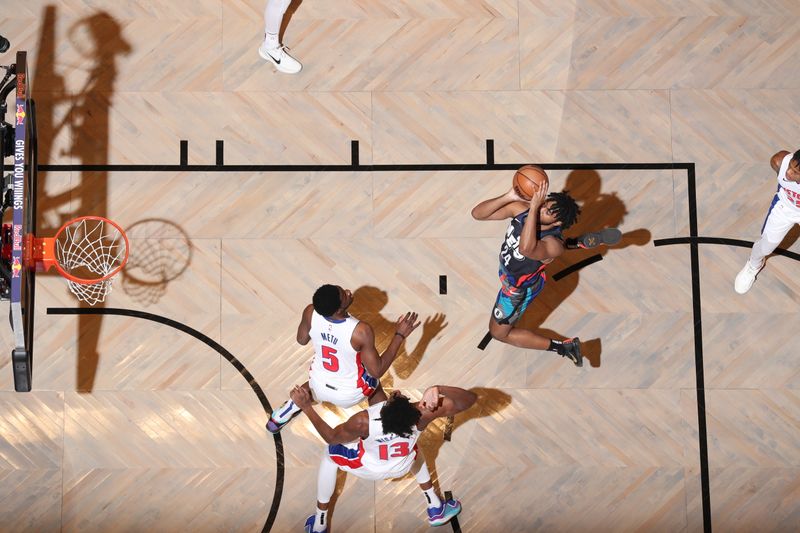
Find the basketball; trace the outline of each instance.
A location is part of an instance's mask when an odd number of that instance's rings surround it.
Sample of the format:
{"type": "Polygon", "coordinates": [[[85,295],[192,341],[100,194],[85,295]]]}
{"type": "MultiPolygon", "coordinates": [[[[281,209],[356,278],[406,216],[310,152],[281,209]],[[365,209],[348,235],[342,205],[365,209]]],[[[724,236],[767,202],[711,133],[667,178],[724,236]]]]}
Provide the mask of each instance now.
{"type": "Polygon", "coordinates": [[[548,183],[548,177],[544,170],[535,165],[526,165],[517,170],[513,178],[513,184],[515,192],[524,199],[529,200],[538,188],[540,184],[548,183]]]}

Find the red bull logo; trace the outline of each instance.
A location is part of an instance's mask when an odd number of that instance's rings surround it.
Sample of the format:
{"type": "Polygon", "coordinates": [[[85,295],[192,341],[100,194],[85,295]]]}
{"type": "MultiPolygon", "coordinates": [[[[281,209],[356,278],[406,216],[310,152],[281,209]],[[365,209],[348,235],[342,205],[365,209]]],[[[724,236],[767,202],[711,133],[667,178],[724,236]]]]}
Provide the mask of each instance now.
{"type": "Polygon", "coordinates": [[[22,269],[22,266],[20,262],[19,258],[14,258],[13,263],[11,268],[12,272],[12,278],[16,278],[20,277],[20,273],[22,269]]]}
{"type": "Polygon", "coordinates": [[[25,110],[25,106],[22,104],[17,104],[17,110],[15,115],[16,117],[16,124],[19,125],[23,124],[26,115],[25,110]]]}
{"type": "Polygon", "coordinates": [[[22,99],[26,98],[26,83],[25,85],[26,76],[24,72],[19,72],[21,73],[17,73],[17,98],[22,99]]]}

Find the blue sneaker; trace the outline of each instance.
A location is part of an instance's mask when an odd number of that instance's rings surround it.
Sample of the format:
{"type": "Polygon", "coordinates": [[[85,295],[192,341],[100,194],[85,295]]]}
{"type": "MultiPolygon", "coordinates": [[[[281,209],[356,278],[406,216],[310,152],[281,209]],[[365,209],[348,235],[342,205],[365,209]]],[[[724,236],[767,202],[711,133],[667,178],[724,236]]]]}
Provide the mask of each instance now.
{"type": "Polygon", "coordinates": [[[291,418],[282,423],[276,422],[270,415],[270,417],[266,425],[266,430],[272,434],[277,434],[291,419],[291,418]]]}
{"type": "MultiPolygon", "coordinates": [[[[317,515],[313,515],[309,516],[305,523],[304,528],[304,532],[307,533],[312,533],[315,521],[315,516],[317,515]]],[[[326,526],[322,533],[326,533],[328,532],[328,528],[326,526]]]]}
{"type": "Polygon", "coordinates": [[[277,434],[280,430],[294,418],[303,412],[302,411],[298,411],[293,414],[287,420],[283,422],[279,422],[275,420],[275,416],[278,410],[272,411],[272,413],[266,425],[267,431],[273,434],[277,434]]]}
{"type": "Polygon", "coordinates": [[[462,507],[460,501],[453,499],[449,499],[437,508],[427,508],[429,524],[434,527],[443,525],[447,523],[461,512],[462,507]]]}

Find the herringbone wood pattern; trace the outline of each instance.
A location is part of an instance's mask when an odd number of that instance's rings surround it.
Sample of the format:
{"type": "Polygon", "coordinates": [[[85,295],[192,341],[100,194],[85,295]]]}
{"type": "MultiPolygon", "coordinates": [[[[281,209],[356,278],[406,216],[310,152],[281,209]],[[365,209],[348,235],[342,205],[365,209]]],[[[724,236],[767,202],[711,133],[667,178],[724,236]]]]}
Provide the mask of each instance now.
{"type": "MultiPolygon", "coordinates": [[[[463,500],[463,531],[699,531],[703,528],[695,381],[695,351],[688,246],[653,247],[654,239],[689,235],[689,193],[684,171],[551,171],[551,190],[568,189],[583,205],[583,216],[570,235],[609,225],[623,228],[625,239],[585,269],[556,281],[552,275],[595,252],[571,252],[549,266],[550,280],[522,323],[547,334],[582,337],[588,362],[579,370],[552,353],[528,352],[494,341],[479,350],[498,285],[496,256],[506,223],[472,221],[470,207],[507,189],[512,175],[500,171],[314,172],[129,172],[50,171],[40,176],[39,228],[50,234],[73,214],[105,214],[127,227],[149,228],[132,239],[136,268],[117,282],[105,306],[140,310],[179,321],[226,347],[252,374],[273,406],[282,402],[291,386],[305,380],[311,352],[294,341],[299,314],[321,282],[338,283],[355,291],[352,313],[373,324],[379,349],[389,344],[397,316],[413,308],[424,324],[410,336],[383,383],[418,398],[426,386],[442,382],[476,390],[479,405],[455,419],[451,441],[443,441],[444,421],[432,425],[420,443],[439,487],[463,500]],[[438,276],[447,275],[448,294],[438,294],[438,276]]],[[[360,164],[484,163],[486,139],[494,139],[497,162],[696,162],[698,234],[755,240],[776,185],[767,161],[775,151],[800,148],[797,4],[794,0],[446,0],[305,0],[293,2],[283,38],[305,67],[297,77],[277,74],[257,56],[265,0],[158,2],[4,0],[3,33],[16,49],[30,50],[43,164],[178,164],[180,139],[189,141],[189,164],[214,164],[217,140],[223,140],[225,164],[350,164],[350,140],[358,140],[360,164]]],[[[211,347],[166,325],[117,316],[83,317],[48,315],[47,308],[76,305],[59,277],[38,277],[33,393],[14,394],[9,358],[0,360],[0,531],[261,530],[268,514],[275,485],[275,445],[263,430],[266,414],[247,381],[211,347]]],[[[713,527],[723,531],[789,531],[800,522],[800,405],[793,331],[798,323],[796,261],[773,257],[747,296],[733,294],[733,279],[747,257],[746,249],[704,244],[700,249],[700,284],[713,527]]],[[[375,483],[344,477],[331,523],[333,531],[426,531],[423,500],[412,478],[375,483]]],[[[284,429],[285,485],[273,532],[297,530],[313,509],[316,473],[323,443],[303,416],[284,429]]],[[[358,411],[319,407],[331,425],[358,411]]],[[[796,230],[783,246],[800,252],[796,230]]]]}

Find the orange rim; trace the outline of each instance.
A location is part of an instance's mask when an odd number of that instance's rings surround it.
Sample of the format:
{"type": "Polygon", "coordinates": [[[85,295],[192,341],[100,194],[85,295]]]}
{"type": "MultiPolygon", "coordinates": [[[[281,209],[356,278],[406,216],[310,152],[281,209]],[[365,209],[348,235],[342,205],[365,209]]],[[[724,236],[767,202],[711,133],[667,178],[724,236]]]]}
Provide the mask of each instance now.
{"type": "Polygon", "coordinates": [[[96,284],[110,279],[118,274],[127,262],[129,254],[129,242],[126,233],[118,224],[111,220],[104,217],[91,215],[78,217],[63,224],[52,238],[35,238],[34,240],[40,243],[45,254],[45,257],[41,259],[46,268],[49,266],[55,266],[56,270],[65,278],[78,284],[85,285],[96,284]],[[123,239],[125,244],[125,253],[120,264],[112,271],[102,277],[95,279],[87,279],[78,277],[66,271],[59,263],[54,254],[55,244],[59,237],[66,228],[74,224],[84,220],[95,220],[110,224],[119,232],[123,239]],[[46,256],[53,254],[49,260],[46,256]]]}

